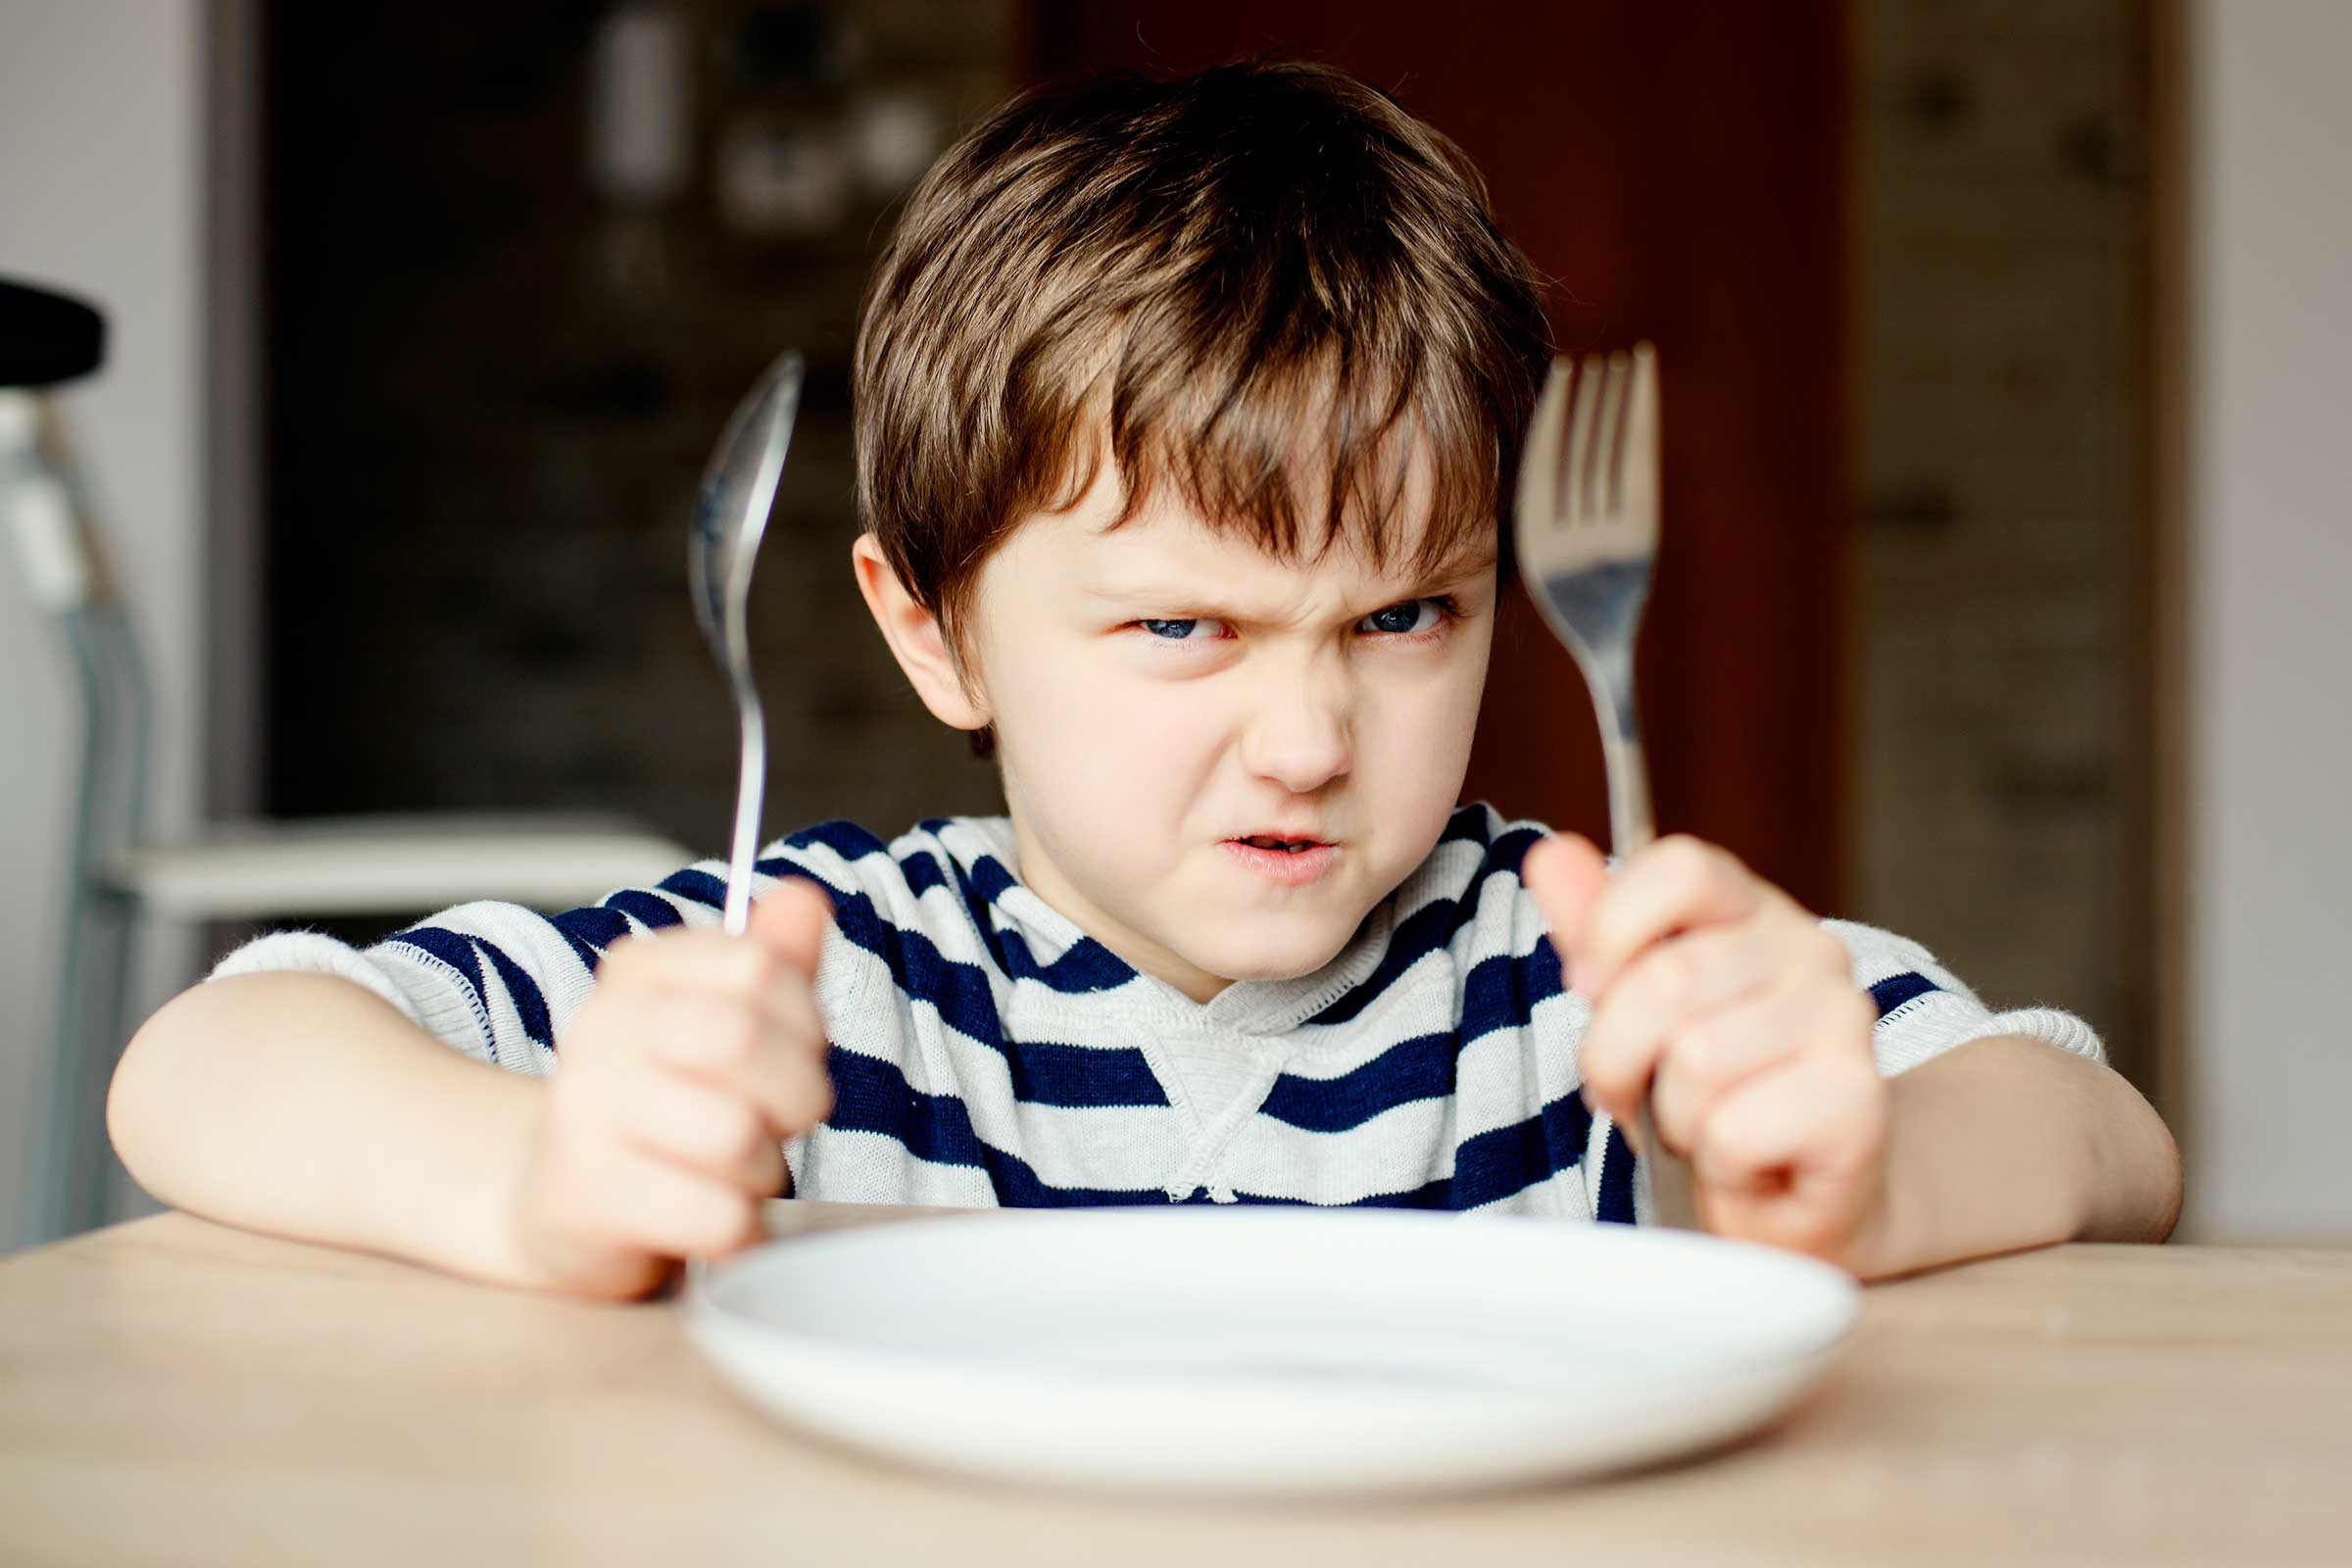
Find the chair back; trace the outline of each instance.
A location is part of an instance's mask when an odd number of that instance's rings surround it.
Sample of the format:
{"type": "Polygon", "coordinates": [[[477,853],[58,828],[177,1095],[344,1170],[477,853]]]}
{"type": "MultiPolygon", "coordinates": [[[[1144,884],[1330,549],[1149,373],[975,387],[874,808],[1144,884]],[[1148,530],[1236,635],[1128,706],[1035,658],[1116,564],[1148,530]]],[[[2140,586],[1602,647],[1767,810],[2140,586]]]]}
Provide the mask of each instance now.
{"type": "Polygon", "coordinates": [[[113,582],[97,541],[74,497],[53,417],[39,395],[21,389],[0,389],[0,511],[27,591],[39,608],[54,615],[116,599],[113,582]]]}
{"type": "Polygon", "coordinates": [[[76,497],[65,446],[42,392],[91,374],[105,363],[106,318],[90,303],[49,288],[0,277],[0,513],[28,590],[41,608],[59,616],[85,606],[113,602],[112,580],[76,497]]]}

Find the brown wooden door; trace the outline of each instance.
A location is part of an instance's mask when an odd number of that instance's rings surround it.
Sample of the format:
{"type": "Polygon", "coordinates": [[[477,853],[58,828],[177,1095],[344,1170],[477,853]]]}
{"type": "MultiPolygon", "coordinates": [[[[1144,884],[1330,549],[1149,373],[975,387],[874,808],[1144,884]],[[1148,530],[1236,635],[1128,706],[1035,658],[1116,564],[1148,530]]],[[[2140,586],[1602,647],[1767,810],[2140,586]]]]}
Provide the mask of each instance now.
{"type": "MultiPolygon", "coordinates": [[[[1661,831],[1688,830],[1726,844],[1815,909],[1838,906],[1844,777],[1846,433],[1845,24],[1838,0],[1562,0],[1543,5],[1341,3],[1319,0],[1032,0],[1030,60],[1039,74],[1108,66],[1174,71],[1263,52],[1321,59],[1364,74],[1463,146],[1486,173],[1505,228],[1554,283],[1547,305],[1557,345],[1569,352],[1653,340],[1661,359],[1666,508],[1660,572],[1643,637],[1640,676],[1661,831]]],[[[1465,795],[1606,840],[1605,797],[1591,707],[1574,666],[1516,594],[1506,606],[1465,795]]]]}

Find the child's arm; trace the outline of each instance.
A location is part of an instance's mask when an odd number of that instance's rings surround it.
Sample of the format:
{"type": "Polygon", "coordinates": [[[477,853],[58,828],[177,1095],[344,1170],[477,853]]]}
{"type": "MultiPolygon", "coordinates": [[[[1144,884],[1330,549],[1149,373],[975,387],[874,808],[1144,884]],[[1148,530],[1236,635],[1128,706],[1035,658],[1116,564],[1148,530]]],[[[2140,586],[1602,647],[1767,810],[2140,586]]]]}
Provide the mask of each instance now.
{"type": "Polygon", "coordinates": [[[1843,942],[1725,852],[1687,838],[1664,840],[1632,858],[1614,880],[1589,842],[1557,836],[1530,850],[1521,874],[1549,922],[1572,985],[1594,1004],[1578,1061],[1588,1101],[1625,1125],[1646,1091],[1662,1140],[1691,1158],[1699,1216],[1711,1231],[1813,1252],[1873,1278],[1998,1251],[2078,1239],[2160,1241],[2170,1232],[2181,1196],[2178,1154],[2160,1119],[2131,1085],[2101,1064],[2034,1039],[1995,1036],[1968,1041],[1889,1080],[1882,1077],[1871,1047],[1876,1009],[1854,982],[1843,942]]]}
{"type": "Polygon", "coordinates": [[[527,1274],[506,1235],[505,1212],[481,1195],[510,1192],[549,1082],[505,1072],[451,1051],[362,986],[331,975],[293,972],[235,976],[196,986],[171,1001],[138,1030],[117,1068],[108,1102],[108,1128],[123,1164],[147,1191],[174,1207],[267,1233],[403,1256],[472,1277],[520,1284],[527,1274]]]}
{"type": "Polygon", "coordinates": [[[2010,1036],[1969,1042],[1889,1080],[1890,1119],[1886,1209],[1855,1271],[1873,1279],[1949,1261],[2065,1241],[2161,1242],[2172,1233],[2183,1196],[2175,1141],[2152,1106],[2127,1080],[2103,1065],[2034,1040],[2010,1036]]]}
{"type": "Polygon", "coordinates": [[[108,1125],[126,1167],[155,1196],[193,1212],[276,1235],[392,1253],[491,1282],[604,1296],[642,1295],[683,1254],[725,1251],[759,1235],[758,1203],[782,1184],[779,1141],[805,1131],[830,1109],[823,1029],[810,990],[828,911],[822,896],[788,883],[756,905],[752,938],[679,929],[614,943],[563,1039],[563,1069],[547,1079],[519,1077],[457,1054],[358,984],[307,972],[231,976],[197,986],[164,1006],[137,1033],[116,1071],[108,1125]]]}

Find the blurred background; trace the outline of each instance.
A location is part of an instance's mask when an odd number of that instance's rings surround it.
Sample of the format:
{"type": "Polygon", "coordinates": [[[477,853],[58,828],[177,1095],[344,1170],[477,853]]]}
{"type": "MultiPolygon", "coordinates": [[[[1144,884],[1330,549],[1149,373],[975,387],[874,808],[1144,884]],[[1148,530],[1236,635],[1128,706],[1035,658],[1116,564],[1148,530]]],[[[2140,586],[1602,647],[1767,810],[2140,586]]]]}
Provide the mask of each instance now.
{"type": "MultiPolygon", "coordinates": [[[[2352,6],[2329,0],[1564,0],[1538,5],[1218,0],[509,0],[498,6],[215,0],[0,0],[0,275],[85,296],[110,317],[107,368],[52,398],[156,677],[155,824],[389,811],[574,808],[622,812],[702,855],[722,851],[735,782],[731,715],[686,607],[684,535],[697,473],[734,401],[781,347],[808,356],[809,385],[754,593],[753,637],[772,725],[767,832],[845,815],[891,834],[922,816],[998,808],[994,777],[907,693],[855,593],[847,369],[861,280],[906,187],[950,138],[1021,84],[1104,65],[1172,70],[1269,51],[1362,73],[1461,144],[1486,172],[1506,228],[1553,281],[1549,318],[1565,350],[1656,341],[1665,378],[1667,541],[1642,665],[1661,825],[1718,838],[1813,906],[1916,936],[1997,1004],[2052,1004],[2084,1013],[2182,1140],[2192,1238],[2352,1242],[2352,1174],[2329,1158],[2352,1062],[2317,984],[2351,932],[2352,838],[2334,792],[2351,763],[2347,419],[2352,419],[2352,6]]],[[[80,715],[64,644],[13,586],[1,590],[0,1215],[14,1214],[37,1057],[48,1047],[80,715]]],[[[1581,682],[1515,599],[1502,630],[1469,790],[1509,811],[1602,833],[1601,775],[1581,682]]],[[[134,1022],[251,927],[146,921],[128,1008],[134,1022]]],[[[370,940],[399,920],[306,921],[370,940]]]]}

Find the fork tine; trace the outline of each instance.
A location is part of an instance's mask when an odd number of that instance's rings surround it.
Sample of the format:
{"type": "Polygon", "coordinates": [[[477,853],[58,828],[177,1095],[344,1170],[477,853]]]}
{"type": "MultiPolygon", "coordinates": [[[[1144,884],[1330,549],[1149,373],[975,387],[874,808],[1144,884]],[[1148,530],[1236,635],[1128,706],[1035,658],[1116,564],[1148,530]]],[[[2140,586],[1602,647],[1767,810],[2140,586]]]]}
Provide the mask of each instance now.
{"type": "Polygon", "coordinates": [[[1575,383],[1566,469],[1562,477],[1562,498],[1560,508],[1564,520],[1572,523],[1584,521],[1595,509],[1591,477],[1592,435],[1602,361],[1599,355],[1587,355],[1578,368],[1575,383]]]}
{"type": "Polygon", "coordinates": [[[1655,533],[1660,486],[1659,397],[1655,350],[1647,341],[1637,343],[1632,354],[1632,380],[1621,468],[1622,505],[1627,516],[1642,519],[1655,533]]]}
{"type": "Polygon", "coordinates": [[[1632,451],[1622,445],[1627,427],[1628,385],[1631,378],[1631,357],[1622,350],[1608,356],[1597,423],[1593,485],[1600,513],[1611,517],[1622,512],[1625,496],[1625,468],[1632,451]]]}
{"type": "Polygon", "coordinates": [[[1522,453],[1515,502],[1517,527],[1548,526],[1554,519],[1559,481],[1560,459],[1571,369],[1569,360],[1554,357],[1531,420],[1522,453]]]}

